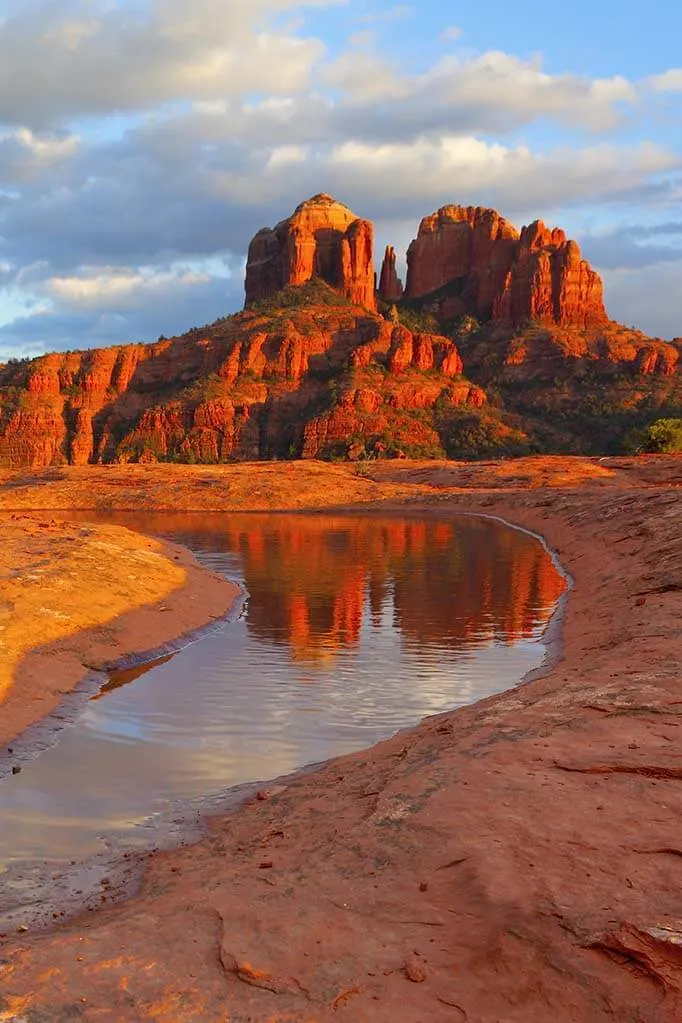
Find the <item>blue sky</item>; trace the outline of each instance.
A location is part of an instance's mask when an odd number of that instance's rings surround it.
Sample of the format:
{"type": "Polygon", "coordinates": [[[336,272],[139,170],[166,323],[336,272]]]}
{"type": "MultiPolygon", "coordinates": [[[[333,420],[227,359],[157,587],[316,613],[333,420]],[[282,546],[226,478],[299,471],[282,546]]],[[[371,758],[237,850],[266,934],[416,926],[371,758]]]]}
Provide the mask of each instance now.
{"type": "Polygon", "coordinates": [[[568,8],[532,0],[512,6],[502,0],[473,4],[361,2],[351,0],[125,0],[0,0],[0,358],[157,337],[183,331],[241,307],[245,250],[254,231],[287,215],[298,202],[319,190],[330,192],[376,224],[378,249],[390,242],[404,252],[422,217],[447,202],[492,205],[518,225],[538,217],[566,228],[604,277],[607,305],[613,317],[665,338],[681,335],[682,183],[682,9],[672,3],[605,0],[575,0],[568,8]]]}

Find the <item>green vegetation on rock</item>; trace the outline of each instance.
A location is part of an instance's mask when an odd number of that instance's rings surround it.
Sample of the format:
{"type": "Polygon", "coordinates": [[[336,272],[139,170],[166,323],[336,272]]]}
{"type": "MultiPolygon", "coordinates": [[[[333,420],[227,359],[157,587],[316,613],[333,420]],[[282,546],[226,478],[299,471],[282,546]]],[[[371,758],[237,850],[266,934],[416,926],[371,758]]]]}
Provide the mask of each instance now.
{"type": "Polygon", "coordinates": [[[682,453],[682,418],[661,418],[644,429],[633,431],[626,439],[626,449],[634,453],[682,453]]]}

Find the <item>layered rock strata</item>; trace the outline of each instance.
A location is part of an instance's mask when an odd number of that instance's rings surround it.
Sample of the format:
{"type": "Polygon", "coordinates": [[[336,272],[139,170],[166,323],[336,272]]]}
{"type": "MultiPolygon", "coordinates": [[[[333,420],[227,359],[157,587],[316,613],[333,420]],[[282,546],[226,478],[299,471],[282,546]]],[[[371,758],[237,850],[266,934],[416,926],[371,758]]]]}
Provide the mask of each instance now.
{"type": "Polygon", "coordinates": [[[419,435],[428,446],[440,443],[433,424],[439,410],[465,405],[477,408],[485,402],[485,393],[462,376],[462,361],[454,343],[445,337],[411,331],[356,306],[313,306],[288,311],[287,318],[247,312],[181,337],[151,344],[57,354],[0,368],[0,465],[9,467],[141,461],[207,462],[324,455],[332,446],[344,456],[354,444],[360,454],[378,444],[400,446],[419,435]],[[412,415],[427,410],[428,422],[412,415]]]}
{"type": "Polygon", "coordinates": [[[484,322],[492,320],[499,325],[515,326],[533,320],[548,324],[581,328],[595,327],[609,321],[604,307],[601,278],[582,257],[577,243],[568,239],[560,228],[549,229],[539,220],[519,231],[494,210],[477,207],[446,206],[421,221],[417,238],[410,245],[407,256],[408,270],[405,294],[408,299],[423,299],[433,295],[437,313],[444,319],[469,314],[484,322]]]}
{"type": "Polygon", "coordinates": [[[249,247],[247,261],[245,289],[247,306],[261,299],[270,297],[289,285],[300,285],[316,278],[323,280],[353,303],[372,310],[376,308],[375,277],[373,262],[373,225],[355,216],[347,207],[325,194],[320,194],[299,205],[292,216],[280,222],[274,229],[264,228],[256,234],[249,247]]]}
{"type": "Polygon", "coordinates": [[[305,457],[357,457],[386,454],[464,457],[517,452],[530,442],[538,450],[606,453],[620,450],[629,430],[660,415],[674,415],[682,399],[679,339],[669,344],[607,320],[599,279],[562,231],[535,222],[520,232],[492,209],[449,206],[424,219],[408,253],[408,276],[404,296],[392,246],[386,249],[378,287],[386,317],[376,314],[372,226],[324,193],[301,204],[290,218],[257,234],[250,247],[246,278],[247,311],[170,340],[47,356],[0,366],[0,466],[13,467],[157,460],[195,462],[305,457]],[[451,338],[439,335],[438,320],[464,350],[465,364],[451,338]],[[496,397],[487,406],[486,390],[496,397]]]}

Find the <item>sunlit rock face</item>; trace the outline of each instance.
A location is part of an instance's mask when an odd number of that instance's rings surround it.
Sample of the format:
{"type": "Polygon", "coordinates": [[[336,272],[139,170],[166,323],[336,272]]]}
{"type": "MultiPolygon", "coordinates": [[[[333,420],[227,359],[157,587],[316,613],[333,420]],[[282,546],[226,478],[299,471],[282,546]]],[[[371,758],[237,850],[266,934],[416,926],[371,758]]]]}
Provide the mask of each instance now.
{"type": "Polygon", "coordinates": [[[358,305],[345,304],[333,289],[318,283],[310,286],[311,298],[300,307],[265,314],[249,310],[177,338],[100,350],[58,353],[0,367],[0,466],[40,468],[51,465],[143,461],[216,462],[361,453],[373,445],[379,454],[417,442],[429,447],[439,443],[436,418],[457,407],[480,408],[486,402],[485,392],[465,378],[457,346],[447,337],[408,330],[358,305]]]}
{"type": "Polygon", "coordinates": [[[394,247],[389,245],[386,248],[381,270],[380,276],[378,293],[381,300],[387,303],[391,303],[399,301],[403,296],[403,285],[398,275],[396,263],[396,253],[394,247]]]}
{"type": "Polygon", "coordinates": [[[438,312],[443,319],[468,313],[483,321],[492,320],[501,325],[517,325],[532,320],[544,323],[585,328],[607,322],[600,277],[581,256],[578,244],[568,239],[560,228],[549,229],[539,220],[519,231],[493,209],[450,205],[423,219],[417,236],[408,249],[407,299],[419,299],[441,292],[435,299],[438,312]]]}
{"type": "Polygon", "coordinates": [[[281,222],[273,229],[265,228],[258,232],[249,246],[245,287],[247,305],[275,294],[288,285],[299,285],[316,278],[323,280],[352,302],[372,310],[376,308],[375,279],[373,260],[373,227],[370,222],[360,219],[345,206],[323,192],[300,204],[291,216],[281,222]]]}
{"type": "Polygon", "coordinates": [[[215,462],[277,458],[468,457],[516,454],[524,450],[616,452],[632,426],[680,405],[680,341],[669,343],[607,320],[600,278],[581,257],[577,244],[537,221],[520,231],[492,209],[448,205],[423,220],[409,251],[405,291],[398,276],[396,250],[387,246],[376,291],[372,225],[329,196],[322,193],[300,204],[290,218],[257,234],[250,245],[246,277],[246,310],[180,336],[151,343],[60,353],[0,365],[0,468],[136,461],[215,462]]]}

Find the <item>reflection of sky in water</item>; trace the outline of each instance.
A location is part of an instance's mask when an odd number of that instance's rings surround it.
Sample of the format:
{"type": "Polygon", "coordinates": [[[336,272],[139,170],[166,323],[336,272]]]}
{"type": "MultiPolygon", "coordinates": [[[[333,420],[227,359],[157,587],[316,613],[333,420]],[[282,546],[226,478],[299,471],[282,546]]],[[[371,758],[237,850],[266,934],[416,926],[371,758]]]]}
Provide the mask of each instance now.
{"type": "Polygon", "coordinates": [[[118,519],[175,538],[193,548],[204,562],[246,582],[250,594],[246,616],[187,648],[87,704],[76,725],[62,732],[57,744],[0,785],[0,863],[33,858],[74,859],[99,850],[101,834],[120,832],[127,844],[146,844],[149,833],[130,827],[171,808],[173,800],[211,795],[240,782],[271,778],[300,766],[368,746],[427,715],[462,705],[505,688],[541,662],[544,649],[537,639],[561,587],[537,541],[493,523],[465,520],[446,526],[433,520],[405,532],[404,520],[336,519],[331,537],[322,517],[259,516],[149,517],[118,519]]]}

